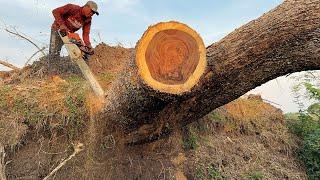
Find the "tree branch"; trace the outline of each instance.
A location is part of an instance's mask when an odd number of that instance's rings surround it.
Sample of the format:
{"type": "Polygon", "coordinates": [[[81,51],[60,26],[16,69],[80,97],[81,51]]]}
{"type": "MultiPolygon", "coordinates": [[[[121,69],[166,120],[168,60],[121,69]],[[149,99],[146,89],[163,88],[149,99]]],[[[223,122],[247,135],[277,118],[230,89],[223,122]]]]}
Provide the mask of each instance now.
{"type": "Polygon", "coordinates": [[[42,180],[47,180],[53,175],[60,169],[70,160],[83,150],[83,145],[82,143],[78,143],[78,144],[74,146],[74,151],[68,158],[64,160],[52,171],[42,180]]]}
{"type": "Polygon", "coordinates": [[[21,69],[7,62],[0,60],[0,64],[1,64],[14,70],[19,70],[21,69]]]}
{"type": "Polygon", "coordinates": [[[14,28],[13,27],[14,31],[10,30],[6,27],[4,30],[9,33],[17,36],[27,41],[36,47],[43,55],[44,56],[46,56],[46,54],[43,50],[45,49],[39,47],[38,45],[28,38],[22,35],[14,28]]]}
{"type": "Polygon", "coordinates": [[[44,47],[34,53],[26,62],[24,66],[28,66],[27,65],[35,55],[36,55],[40,52],[41,52],[47,48],[44,47]]]}

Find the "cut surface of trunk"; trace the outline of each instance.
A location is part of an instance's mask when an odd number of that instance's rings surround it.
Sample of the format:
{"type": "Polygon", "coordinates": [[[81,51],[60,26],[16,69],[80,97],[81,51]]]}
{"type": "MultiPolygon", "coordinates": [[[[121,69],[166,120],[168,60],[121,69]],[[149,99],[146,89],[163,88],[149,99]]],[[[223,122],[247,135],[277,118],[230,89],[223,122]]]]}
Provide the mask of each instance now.
{"type": "Polygon", "coordinates": [[[154,89],[165,93],[180,94],[189,91],[195,86],[204,72],[206,67],[206,50],[203,41],[196,31],[195,31],[186,25],[178,22],[163,22],[149,27],[136,46],[136,63],[138,67],[140,77],[142,78],[145,83],[154,89]]]}
{"type": "Polygon", "coordinates": [[[177,22],[172,21],[168,22],[162,22],[149,27],[145,32],[136,46],[136,50],[128,64],[125,70],[115,82],[107,93],[107,101],[106,109],[111,115],[109,116],[117,121],[123,123],[127,129],[135,128],[142,124],[147,123],[155,117],[166,105],[191,92],[205,71],[206,65],[206,50],[203,41],[196,31],[184,24],[177,22]]]}

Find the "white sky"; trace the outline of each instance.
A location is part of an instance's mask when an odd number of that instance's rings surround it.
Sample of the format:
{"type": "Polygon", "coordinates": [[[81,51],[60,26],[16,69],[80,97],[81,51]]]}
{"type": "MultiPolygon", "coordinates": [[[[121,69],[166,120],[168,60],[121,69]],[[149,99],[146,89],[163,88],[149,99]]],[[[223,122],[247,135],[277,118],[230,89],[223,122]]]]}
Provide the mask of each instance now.
{"type": "MultiPolygon", "coordinates": [[[[95,16],[93,20],[91,38],[94,45],[102,41],[111,45],[116,45],[120,43],[127,47],[134,47],[136,43],[148,26],[156,23],[162,21],[176,20],[187,24],[191,27],[198,31],[204,40],[206,45],[212,44],[242,25],[252,20],[257,18],[283,2],[283,0],[213,0],[199,0],[195,1],[179,0],[163,0],[159,1],[151,0],[96,0],[99,6],[100,16],[95,16]]],[[[52,10],[67,3],[72,3],[82,5],[87,1],[63,0],[0,0],[0,59],[8,61],[18,66],[23,66],[26,61],[37,49],[27,42],[10,35],[3,30],[4,24],[17,27],[17,29],[30,37],[42,47],[47,47],[49,42],[50,27],[53,21],[52,10]]],[[[280,77],[276,80],[271,81],[264,85],[255,89],[253,93],[261,93],[264,99],[267,99],[281,105],[280,108],[286,112],[295,111],[299,110],[297,106],[293,101],[293,96],[291,92],[291,86],[296,82],[289,78],[280,77]]],[[[0,66],[0,70],[6,70],[5,68],[0,66]]]]}

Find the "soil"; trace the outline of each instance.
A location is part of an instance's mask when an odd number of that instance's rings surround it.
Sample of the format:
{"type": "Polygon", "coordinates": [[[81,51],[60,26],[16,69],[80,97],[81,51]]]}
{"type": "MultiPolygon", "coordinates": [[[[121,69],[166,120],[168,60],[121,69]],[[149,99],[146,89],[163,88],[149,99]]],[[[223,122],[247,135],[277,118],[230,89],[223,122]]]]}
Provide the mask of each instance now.
{"type": "MultiPolygon", "coordinates": [[[[167,138],[150,144],[135,146],[125,146],[122,142],[123,136],[116,126],[107,122],[99,112],[100,104],[89,94],[87,99],[89,118],[83,133],[71,142],[64,133],[53,136],[29,128],[18,144],[14,147],[6,148],[7,154],[6,174],[8,179],[42,179],[46,176],[65,159],[73,153],[73,144],[84,143],[84,150],[67,162],[51,179],[129,179],[208,179],[219,176],[229,179],[244,179],[252,173],[259,172],[267,179],[307,179],[305,170],[294,157],[299,143],[298,139],[289,133],[285,125],[282,111],[264,102],[260,98],[241,99],[215,110],[214,115],[210,114],[198,122],[188,127],[196,138],[198,148],[192,149],[185,148],[185,134],[177,131],[167,138]]],[[[95,49],[95,54],[90,59],[88,64],[106,90],[112,81],[123,69],[127,61],[133,57],[134,50],[121,47],[112,47],[105,44],[100,44],[95,49]],[[102,82],[108,78],[109,82],[102,82]]],[[[39,79],[45,81],[50,78],[63,83],[63,78],[72,75],[80,75],[79,70],[65,57],[56,61],[54,66],[49,67],[46,59],[44,58],[19,72],[13,72],[10,76],[6,74],[3,79],[4,83],[19,84],[25,79],[39,79]]]]}

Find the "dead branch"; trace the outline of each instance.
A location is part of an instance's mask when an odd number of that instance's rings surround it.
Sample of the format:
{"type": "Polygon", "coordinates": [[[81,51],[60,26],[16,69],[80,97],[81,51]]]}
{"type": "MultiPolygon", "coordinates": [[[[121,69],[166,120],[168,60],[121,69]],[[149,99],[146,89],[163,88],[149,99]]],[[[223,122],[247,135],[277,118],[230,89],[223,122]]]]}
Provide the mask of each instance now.
{"type": "Polygon", "coordinates": [[[52,176],[62,167],[70,160],[83,150],[84,146],[82,143],[79,143],[75,145],[74,148],[74,152],[66,159],[61,162],[54,170],[50,172],[50,174],[46,176],[43,180],[47,180],[48,179],[52,176]]]}
{"type": "Polygon", "coordinates": [[[10,68],[14,70],[19,70],[21,69],[7,62],[0,60],[0,64],[10,68]]]}
{"type": "Polygon", "coordinates": [[[6,27],[4,30],[11,34],[15,35],[29,42],[37,48],[43,55],[44,56],[46,56],[46,54],[43,50],[43,48],[41,48],[35,43],[31,40],[20,33],[14,28],[12,29],[14,30],[10,30],[6,27]]]}
{"type": "Polygon", "coordinates": [[[40,52],[41,52],[47,48],[44,47],[34,53],[26,62],[24,66],[25,66],[30,62],[32,58],[40,52]]]}
{"type": "Polygon", "coordinates": [[[5,167],[6,166],[5,159],[5,154],[6,156],[4,147],[1,143],[0,145],[0,180],[6,180],[5,167]]]}

